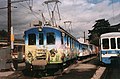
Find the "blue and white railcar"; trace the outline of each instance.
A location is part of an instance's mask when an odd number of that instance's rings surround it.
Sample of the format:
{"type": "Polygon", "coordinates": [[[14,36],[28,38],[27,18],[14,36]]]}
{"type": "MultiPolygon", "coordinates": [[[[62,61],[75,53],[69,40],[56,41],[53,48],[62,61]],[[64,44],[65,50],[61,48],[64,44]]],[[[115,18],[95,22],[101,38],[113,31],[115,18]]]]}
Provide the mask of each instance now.
{"type": "Polygon", "coordinates": [[[79,48],[78,45],[79,47],[79,42],[69,33],[60,27],[55,27],[47,26],[48,25],[41,27],[43,28],[38,27],[32,28],[28,30],[25,31],[25,57],[26,67],[30,68],[35,69],[35,68],[40,69],[41,65],[43,68],[43,69],[47,69],[51,68],[62,69],[63,65],[69,63],[69,61],[72,61],[73,59],[77,59],[77,53],[79,48]]]}
{"type": "Polygon", "coordinates": [[[98,53],[98,47],[92,44],[89,44],[89,49],[91,53],[91,56],[97,55],[98,53]]]}
{"type": "Polygon", "coordinates": [[[84,43],[80,43],[79,51],[78,58],[79,59],[88,58],[86,57],[90,56],[91,52],[88,44],[84,43]]]}
{"type": "Polygon", "coordinates": [[[120,54],[120,32],[112,32],[110,33],[106,33],[101,35],[100,38],[100,43],[101,47],[100,54],[100,61],[101,61],[106,64],[110,64],[113,59],[114,61],[114,58],[117,58],[120,54]]]}

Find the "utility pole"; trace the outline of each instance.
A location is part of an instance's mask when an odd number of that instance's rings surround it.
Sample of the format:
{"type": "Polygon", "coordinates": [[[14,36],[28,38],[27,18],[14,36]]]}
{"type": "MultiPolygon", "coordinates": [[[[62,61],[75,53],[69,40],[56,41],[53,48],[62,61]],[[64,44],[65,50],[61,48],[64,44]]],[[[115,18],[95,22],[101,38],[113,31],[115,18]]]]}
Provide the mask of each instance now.
{"type": "MultiPolygon", "coordinates": [[[[8,4],[7,2],[8,6],[7,4],[8,12],[8,24],[7,22],[8,26],[8,43],[7,41],[8,46],[11,46],[11,4],[14,3],[22,2],[26,1],[30,1],[31,0],[27,0],[15,1],[11,2],[11,0],[8,0],[8,4]]],[[[5,8],[6,8],[6,7],[5,6],[5,8]]]]}
{"type": "Polygon", "coordinates": [[[8,0],[8,46],[12,45],[11,44],[11,0],[8,0]]]}

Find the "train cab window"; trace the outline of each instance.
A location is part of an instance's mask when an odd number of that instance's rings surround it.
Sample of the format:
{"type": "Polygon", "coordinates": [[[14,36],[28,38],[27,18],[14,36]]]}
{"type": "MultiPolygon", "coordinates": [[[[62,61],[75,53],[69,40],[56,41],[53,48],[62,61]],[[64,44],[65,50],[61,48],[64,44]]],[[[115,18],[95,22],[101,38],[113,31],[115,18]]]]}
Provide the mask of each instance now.
{"type": "Polygon", "coordinates": [[[43,33],[39,33],[39,45],[43,45],[43,39],[44,41],[43,33]]]}
{"type": "Polygon", "coordinates": [[[120,48],[120,38],[117,38],[117,44],[119,50],[120,48]]]}
{"type": "Polygon", "coordinates": [[[47,43],[48,45],[55,44],[55,34],[53,32],[49,32],[48,34],[47,32],[47,43]]]}
{"type": "Polygon", "coordinates": [[[28,37],[28,45],[36,45],[36,35],[34,34],[29,34],[28,37]]]}
{"type": "Polygon", "coordinates": [[[116,45],[115,38],[112,38],[110,39],[111,43],[111,49],[116,49],[116,45]]]}
{"type": "Polygon", "coordinates": [[[102,40],[103,48],[104,49],[109,49],[109,39],[104,39],[102,40]]]}

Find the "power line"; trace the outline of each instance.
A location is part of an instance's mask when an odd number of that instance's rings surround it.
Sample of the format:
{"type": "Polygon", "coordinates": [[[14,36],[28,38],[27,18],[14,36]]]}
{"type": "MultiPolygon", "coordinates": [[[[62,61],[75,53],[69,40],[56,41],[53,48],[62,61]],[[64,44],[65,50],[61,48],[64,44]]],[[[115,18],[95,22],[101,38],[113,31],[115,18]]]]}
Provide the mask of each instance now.
{"type": "Polygon", "coordinates": [[[36,19],[37,18],[39,21],[39,17],[35,14],[40,14],[38,13],[34,11],[33,12],[32,6],[33,8],[33,0],[29,0],[29,4],[26,0],[26,4],[28,5],[29,9],[36,19]]]}
{"type": "Polygon", "coordinates": [[[0,16],[4,17],[5,19],[6,17],[6,16],[2,14],[0,14],[0,16]]]}
{"type": "Polygon", "coordinates": [[[29,7],[27,7],[24,5],[20,3],[18,4],[24,7],[24,8],[29,9],[29,7]]]}
{"type": "MultiPolygon", "coordinates": [[[[33,11],[32,6],[29,5],[30,3],[29,3],[26,1],[27,6],[24,5],[23,4],[19,3],[20,6],[24,7],[25,9],[27,9],[28,11],[30,11],[30,14],[32,14],[33,16],[39,20],[39,17],[37,15],[40,13],[33,11]],[[28,6],[28,7],[27,6],[28,6]],[[36,15],[37,14],[37,15],[36,15]]],[[[27,17],[28,14],[26,16],[27,17]]],[[[22,12],[23,13],[23,12],[22,12]]]]}
{"type": "Polygon", "coordinates": [[[4,3],[8,1],[6,0],[1,0],[0,3],[4,3]]]}

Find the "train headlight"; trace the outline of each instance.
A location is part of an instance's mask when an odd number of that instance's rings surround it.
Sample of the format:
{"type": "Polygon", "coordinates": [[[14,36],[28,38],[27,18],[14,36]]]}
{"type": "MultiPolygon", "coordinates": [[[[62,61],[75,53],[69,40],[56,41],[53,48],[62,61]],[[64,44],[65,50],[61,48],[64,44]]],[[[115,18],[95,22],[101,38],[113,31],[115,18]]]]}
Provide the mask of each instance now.
{"type": "Polygon", "coordinates": [[[56,52],[55,49],[51,49],[50,51],[51,57],[54,57],[56,52]]]}
{"type": "Polygon", "coordinates": [[[41,31],[42,31],[42,27],[39,27],[38,30],[41,31]]]}
{"type": "Polygon", "coordinates": [[[54,57],[55,55],[55,53],[51,53],[51,57],[54,57]]]}

